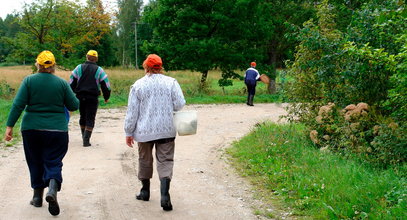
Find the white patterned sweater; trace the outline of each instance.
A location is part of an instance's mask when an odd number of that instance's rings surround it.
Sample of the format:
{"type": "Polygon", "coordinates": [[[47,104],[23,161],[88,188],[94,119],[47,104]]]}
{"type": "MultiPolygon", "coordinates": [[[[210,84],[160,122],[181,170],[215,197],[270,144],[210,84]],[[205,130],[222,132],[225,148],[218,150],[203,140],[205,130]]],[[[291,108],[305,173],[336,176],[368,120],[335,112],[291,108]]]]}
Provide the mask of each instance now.
{"type": "Polygon", "coordinates": [[[176,79],[160,74],[153,74],[151,75],[147,75],[136,81],[131,87],[129,95],[127,113],[126,113],[124,129],[127,136],[131,136],[138,142],[146,142],[159,139],[176,137],[176,130],[173,121],[173,112],[181,110],[185,104],[185,100],[181,88],[176,79]]]}

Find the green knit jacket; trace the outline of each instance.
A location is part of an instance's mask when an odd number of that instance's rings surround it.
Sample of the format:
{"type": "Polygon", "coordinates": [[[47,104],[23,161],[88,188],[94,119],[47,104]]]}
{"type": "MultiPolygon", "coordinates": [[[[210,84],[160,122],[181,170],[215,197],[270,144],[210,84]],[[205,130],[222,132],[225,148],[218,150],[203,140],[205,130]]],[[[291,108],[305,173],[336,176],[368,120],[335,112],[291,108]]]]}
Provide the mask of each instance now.
{"type": "Polygon", "coordinates": [[[25,110],[21,126],[21,130],[39,130],[62,131],[68,131],[68,122],[65,115],[65,107],[70,111],[74,111],[78,109],[79,105],[79,101],[76,97],[69,85],[64,79],[49,73],[38,73],[27,76],[22,82],[13,103],[7,122],[7,126],[13,127],[23,111],[25,110]]]}

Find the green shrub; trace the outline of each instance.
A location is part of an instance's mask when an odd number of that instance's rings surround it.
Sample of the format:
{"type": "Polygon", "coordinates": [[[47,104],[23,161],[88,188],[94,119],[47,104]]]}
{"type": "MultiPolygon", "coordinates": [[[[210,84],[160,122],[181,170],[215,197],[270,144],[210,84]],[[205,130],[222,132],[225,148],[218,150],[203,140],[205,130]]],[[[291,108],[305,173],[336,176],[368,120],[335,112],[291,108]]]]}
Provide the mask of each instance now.
{"type": "Polygon", "coordinates": [[[15,89],[10,86],[6,81],[0,81],[0,98],[7,99],[11,99],[9,98],[14,97],[15,93],[16,93],[15,89]]]}
{"type": "Polygon", "coordinates": [[[377,115],[376,111],[370,107],[365,103],[359,103],[357,106],[352,104],[343,109],[337,108],[333,102],[323,106],[319,110],[318,115],[310,124],[309,129],[312,129],[309,133],[310,137],[314,144],[323,150],[334,151],[342,153],[356,155],[360,158],[373,164],[379,167],[387,167],[398,164],[404,164],[407,160],[407,131],[404,125],[400,126],[396,123],[392,122],[392,118],[385,118],[377,115]]]}

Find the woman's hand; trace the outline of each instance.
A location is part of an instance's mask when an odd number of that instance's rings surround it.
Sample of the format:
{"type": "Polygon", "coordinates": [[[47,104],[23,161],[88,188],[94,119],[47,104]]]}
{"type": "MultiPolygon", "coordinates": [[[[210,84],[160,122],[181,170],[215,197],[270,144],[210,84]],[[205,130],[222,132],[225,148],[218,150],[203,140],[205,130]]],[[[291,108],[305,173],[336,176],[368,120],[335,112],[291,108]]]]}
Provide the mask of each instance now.
{"type": "Polygon", "coordinates": [[[13,127],[6,126],[8,127],[6,127],[5,138],[3,138],[7,141],[8,141],[12,140],[13,136],[13,127]]]}
{"type": "Polygon", "coordinates": [[[127,146],[131,147],[132,148],[133,148],[134,140],[135,139],[131,136],[126,136],[126,142],[127,146]]]}

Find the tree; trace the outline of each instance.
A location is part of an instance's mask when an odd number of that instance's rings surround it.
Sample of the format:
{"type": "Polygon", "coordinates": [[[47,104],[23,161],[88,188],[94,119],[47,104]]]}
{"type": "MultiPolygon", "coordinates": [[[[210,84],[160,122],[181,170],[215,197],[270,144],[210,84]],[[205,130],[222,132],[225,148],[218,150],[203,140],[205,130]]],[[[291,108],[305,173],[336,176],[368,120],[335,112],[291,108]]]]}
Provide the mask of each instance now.
{"type": "Polygon", "coordinates": [[[180,0],[162,0],[150,5],[149,9],[145,11],[145,21],[151,25],[154,31],[154,36],[151,42],[143,47],[144,50],[150,53],[159,53],[165,60],[164,65],[167,70],[182,69],[189,69],[193,71],[197,71],[201,73],[201,87],[205,84],[207,76],[209,70],[219,67],[226,73],[234,67],[243,60],[240,51],[239,43],[235,40],[239,32],[234,27],[238,27],[239,23],[235,21],[236,17],[230,14],[234,12],[234,0],[215,1],[199,0],[194,1],[180,0]]]}
{"type": "Polygon", "coordinates": [[[134,63],[134,66],[138,67],[139,63],[136,63],[134,57],[139,54],[135,54],[136,48],[139,46],[135,39],[136,34],[137,26],[140,20],[141,7],[143,2],[142,0],[118,0],[119,11],[117,17],[118,21],[117,26],[117,47],[119,60],[122,66],[128,66],[132,63],[134,63]]]}
{"type": "Polygon", "coordinates": [[[21,27],[19,25],[17,21],[17,15],[8,14],[4,20],[0,18],[0,62],[4,62],[6,61],[6,57],[12,52],[13,48],[12,44],[8,41],[11,39],[15,38],[16,34],[20,31],[21,31],[21,27]]]}
{"type": "Polygon", "coordinates": [[[51,0],[38,0],[26,5],[18,20],[18,22],[22,29],[17,35],[15,39],[8,38],[8,42],[14,47],[13,53],[8,56],[17,61],[21,62],[25,60],[34,60],[36,55],[42,50],[51,50],[56,57],[60,66],[66,68],[73,68],[79,62],[83,62],[86,51],[92,48],[98,47],[101,43],[101,41],[106,34],[111,32],[110,23],[110,15],[104,12],[103,6],[101,0],[89,0],[87,8],[75,2],[64,0],[57,1],[51,0]]]}

